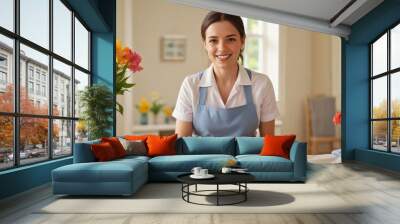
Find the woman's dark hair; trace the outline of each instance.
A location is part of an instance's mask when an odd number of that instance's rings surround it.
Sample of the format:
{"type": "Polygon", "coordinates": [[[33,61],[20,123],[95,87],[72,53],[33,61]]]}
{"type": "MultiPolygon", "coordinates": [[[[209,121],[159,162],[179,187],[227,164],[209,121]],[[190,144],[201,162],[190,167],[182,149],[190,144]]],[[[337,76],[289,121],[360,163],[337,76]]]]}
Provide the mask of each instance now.
{"type": "MultiPolygon", "coordinates": [[[[210,11],[203,20],[201,27],[201,33],[203,41],[205,41],[206,37],[205,33],[207,29],[211,24],[222,21],[227,21],[231,23],[238,31],[240,35],[241,39],[244,39],[246,36],[243,22],[240,16],[237,16],[218,12],[212,11],[210,11]]],[[[242,51],[244,50],[241,50],[239,57],[240,58],[242,63],[243,63],[243,58],[242,51]]]]}

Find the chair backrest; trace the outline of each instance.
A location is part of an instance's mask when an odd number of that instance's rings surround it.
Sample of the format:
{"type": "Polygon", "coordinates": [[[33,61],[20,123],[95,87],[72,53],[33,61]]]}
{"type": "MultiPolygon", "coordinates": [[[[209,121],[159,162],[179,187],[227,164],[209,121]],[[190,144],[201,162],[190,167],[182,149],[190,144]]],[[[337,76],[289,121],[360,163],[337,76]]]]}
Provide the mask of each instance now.
{"type": "Polygon", "coordinates": [[[331,96],[325,96],[315,96],[307,98],[306,108],[308,131],[309,137],[322,137],[335,136],[335,127],[333,123],[332,124],[332,119],[336,111],[335,104],[335,98],[331,96]]]}

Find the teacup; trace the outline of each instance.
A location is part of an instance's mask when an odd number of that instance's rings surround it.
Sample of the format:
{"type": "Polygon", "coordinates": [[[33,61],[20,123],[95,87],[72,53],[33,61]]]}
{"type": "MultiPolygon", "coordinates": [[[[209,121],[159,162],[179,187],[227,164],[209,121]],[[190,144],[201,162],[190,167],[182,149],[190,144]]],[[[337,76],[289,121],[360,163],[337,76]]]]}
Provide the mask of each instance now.
{"type": "Polygon", "coordinates": [[[195,175],[197,175],[198,176],[202,174],[200,173],[202,169],[202,167],[194,167],[195,168],[192,168],[191,172],[195,175]]]}
{"type": "Polygon", "coordinates": [[[221,172],[224,173],[229,173],[233,170],[231,168],[227,167],[222,167],[222,168],[221,172]]]}
{"type": "Polygon", "coordinates": [[[208,169],[201,169],[200,172],[200,176],[207,176],[208,174],[208,169]]]}

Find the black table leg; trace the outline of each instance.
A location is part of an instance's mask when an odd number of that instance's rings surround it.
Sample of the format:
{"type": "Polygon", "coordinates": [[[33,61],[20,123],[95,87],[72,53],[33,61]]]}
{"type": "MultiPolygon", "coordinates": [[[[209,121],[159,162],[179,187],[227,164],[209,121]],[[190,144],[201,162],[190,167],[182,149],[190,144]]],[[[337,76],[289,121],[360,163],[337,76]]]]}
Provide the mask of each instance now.
{"type": "Polygon", "coordinates": [[[195,191],[197,192],[198,191],[197,188],[197,184],[195,184],[195,191]]]}
{"type": "Polygon", "coordinates": [[[219,184],[217,184],[217,206],[219,206],[219,184]]]}

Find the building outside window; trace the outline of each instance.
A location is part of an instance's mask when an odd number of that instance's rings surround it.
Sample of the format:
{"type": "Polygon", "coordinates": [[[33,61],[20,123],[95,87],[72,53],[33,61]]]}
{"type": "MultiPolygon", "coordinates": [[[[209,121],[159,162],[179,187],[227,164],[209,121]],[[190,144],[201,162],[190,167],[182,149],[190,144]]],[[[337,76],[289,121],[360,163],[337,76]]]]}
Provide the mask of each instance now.
{"type": "Polygon", "coordinates": [[[370,78],[371,88],[370,92],[371,100],[371,112],[370,116],[371,136],[371,149],[376,150],[394,153],[400,153],[400,73],[400,25],[399,23],[385,32],[370,44],[370,56],[371,71],[370,78]]]}
{"type": "MultiPolygon", "coordinates": [[[[15,33],[13,29],[6,32],[0,29],[0,82],[15,87],[13,69],[15,65],[20,65],[20,71],[18,75],[20,93],[20,97],[14,99],[14,88],[7,90],[12,92],[0,91],[0,98],[12,96],[12,100],[0,101],[0,121],[3,130],[0,134],[0,170],[8,169],[61,157],[72,155],[74,141],[86,139],[85,131],[74,129],[80,116],[71,109],[58,111],[55,100],[61,92],[65,96],[72,96],[64,99],[66,105],[72,105],[80,100],[78,94],[89,82],[82,83],[81,79],[90,79],[91,72],[89,68],[90,62],[90,33],[88,29],[65,2],[60,0],[47,0],[37,0],[33,1],[19,1],[18,14],[13,10],[6,14],[13,17],[18,22],[15,33]],[[69,88],[62,89],[58,84],[59,79],[63,80],[65,85],[71,86],[75,83],[80,85],[74,92],[69,88]],[[14,135],[14,125],[18,125],[18,135],[14,135]],[[53,89],[49,89],[50,78],[53,78],[53,89]],[[58,61],[53,57],[54,53],[64,60],[58,61]],[[18,113],[13,110],[15,104],[21,109],[18,113]],[[20,59],[17,63],[11,60],[15,55],[20,59]],[[50,97],[53,97],[54,105],[50,105],[50,97]],[[41,133],[33,137],[30,133],[34,132],[41,133]],[[79,73],[78,78],[73,79],[75,73],[79,73]],[[53,43],[53,52],[50,48],[50,42],[53,43]],[[49,28],[49,23],[53,25],[52,29],[49,28]],[[76,55],[73,61],[71,55],[76,55]],[[7,101],[8,105],[2,105],[7,101]],[[37,15],[38,11],[43,12],[37,15]],[[50,106],[54,111],[49,110],[50,106]],[[5,108],[12,108],[6,111],[5,108]],[[53,74],[48,73],[53,70],[53,74]],[[62,119],[58,116],[62,115],[62,119]]],[[[11,4],[7,9],[13,9],[14,1],[4,1],[3,5],[11,4]]]]}

